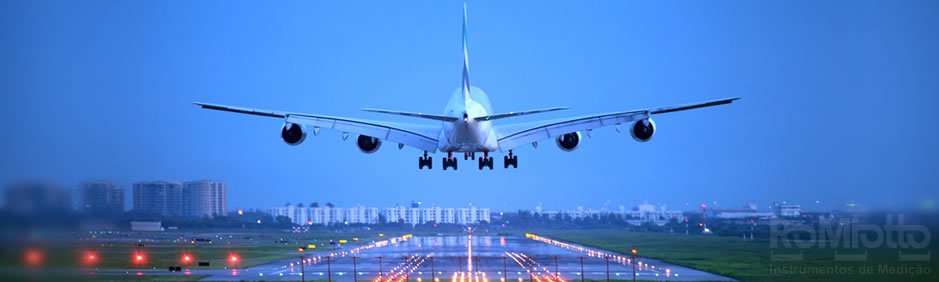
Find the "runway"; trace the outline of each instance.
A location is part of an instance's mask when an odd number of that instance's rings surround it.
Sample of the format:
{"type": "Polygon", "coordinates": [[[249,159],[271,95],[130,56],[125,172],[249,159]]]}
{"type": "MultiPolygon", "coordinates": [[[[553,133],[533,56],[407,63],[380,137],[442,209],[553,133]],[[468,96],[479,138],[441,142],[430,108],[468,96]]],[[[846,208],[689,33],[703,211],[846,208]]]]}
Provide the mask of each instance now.
{"type": "Polygon", "coordinates": [[[302,268],[300,258],[283,260],[264,265],[234,270],[193,270],[190,274],[211,275],[205,280],[300,280],[301,273],[305,273],[305,279],[312,280],[395,282],[401,281],[468,282],[486,282],[531,280],[545,282],[578,281],[582,278],[589,280],[631,280],[635,264],[637,280],[684,281],[733,281],[733,279],[709,273],[639,257],[635,261],[629,256],[552,240],[536,236],[530,237],[500,236],[442,236],[414,237],[407,240],[355,252],[341,251],[330,253],[307,254],[304,258],[302,268]]]}

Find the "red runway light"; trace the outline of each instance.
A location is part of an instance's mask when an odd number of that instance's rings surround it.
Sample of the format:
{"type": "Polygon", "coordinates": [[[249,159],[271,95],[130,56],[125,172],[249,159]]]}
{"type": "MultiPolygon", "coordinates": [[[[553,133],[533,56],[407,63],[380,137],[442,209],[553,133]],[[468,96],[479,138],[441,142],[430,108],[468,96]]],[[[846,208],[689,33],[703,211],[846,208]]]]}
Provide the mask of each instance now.
{"type": "Polygon", "coordinates": [[[83,261],[85,265],[93,265],[97,263],[99,259],[97,253],[90,251],[86,252],[83,257],[83,261]]]}
{"type": "Polygon", "coordinates": [[[232,264],[237,264],[240,259],[237,255],[233,254],[229,256],[229,262],[232,264]]]}
{"type": "Polygon", "coordinates": [[[144,264],[146,261],[146,256],[144,253],[140,252],[135,252],[132,258],[132,262],[135,264],[144,264]]]}
{"type": "Polygon", "coordinates": [[[193,260],[192,256],[188,254],[184,254],[181,259],[184,264],[189,264],[193,260]]]}
{"type": "Polygon", "coordinates": [[[24,256],[24,260],[26,265],[31,267],[40,266],[43,262],[43,254],[40,250],[30,249],[25,252],[24,256]]]}

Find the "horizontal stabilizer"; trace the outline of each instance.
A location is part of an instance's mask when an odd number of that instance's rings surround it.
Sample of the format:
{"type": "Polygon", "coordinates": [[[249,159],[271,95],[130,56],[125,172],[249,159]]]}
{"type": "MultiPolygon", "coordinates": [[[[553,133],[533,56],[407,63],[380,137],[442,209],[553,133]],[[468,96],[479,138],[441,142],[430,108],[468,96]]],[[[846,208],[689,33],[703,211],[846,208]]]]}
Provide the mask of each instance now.
{"type": "Polygon", "coordinates": [[[532,110],[519,112],[513,112],[484,116],[480,117],[476,117],[475,120],[480,121],[486,121],[504,118],[525,115],[540,113],[556,111],[562,110],[569,109],[569,107],[557,107],[551,108],[532,110]]]}
{"type": "Polygon", "coordinates": [[[452,122],[458,121],[456,117],[436,115],[420,113],[407,112],[395,111],[379,109],[363,108],[363,111],[379,113],[390,114],[420,118],[452,122]]]}

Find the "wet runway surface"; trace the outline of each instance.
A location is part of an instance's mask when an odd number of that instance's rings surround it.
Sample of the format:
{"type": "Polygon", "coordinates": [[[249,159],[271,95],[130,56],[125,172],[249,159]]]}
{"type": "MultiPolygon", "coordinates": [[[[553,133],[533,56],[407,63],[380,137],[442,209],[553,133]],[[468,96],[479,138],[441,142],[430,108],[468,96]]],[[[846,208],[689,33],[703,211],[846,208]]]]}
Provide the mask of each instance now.
{"type": "Polygon", "coordinates": [[[400,281],[411,280],[443,282],[482,282],[508,280],[514,282],[520,279],[547,282],[578,281],[582,278],[593,280],[631,280],[635,266],[637,279],[644,280],[679,281],[733,281],[729,278],[641,257],[633,261],[632,257],[539,237],[487,236],[433,236],[413,238],[354,251],[348,250],[329,253],[307,253],[301,266],[300,258],[283,260],[268,264],[237,270],[206,270],[194,271],[190,274],[209,274],[208,280],[299,280],[302,272],[307,280],[362,281],[400,281]]]}

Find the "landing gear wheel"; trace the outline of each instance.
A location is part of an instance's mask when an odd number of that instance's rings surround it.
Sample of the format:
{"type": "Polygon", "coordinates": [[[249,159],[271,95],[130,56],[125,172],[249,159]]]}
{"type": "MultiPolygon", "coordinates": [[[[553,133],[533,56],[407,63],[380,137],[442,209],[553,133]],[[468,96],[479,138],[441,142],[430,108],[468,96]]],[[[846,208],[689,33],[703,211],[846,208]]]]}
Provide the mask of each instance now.
{"type": "Polygon", "coordinates": [[[428,156],[424,156],[426,157],[419,157],[419,169],[423,169],[425,166],[429,169],[432,169],[432,165],[433,161],[432,162],[432,157],[428,156]]]}
{"type": "Polygon", "coordinates": [[[479,158],[479,163],[478,167],[480,171],[481,170],[485,167],[489,167],[490,170],[494,169],[493,168],[493,158],[491,157],[485,158],[487,157],[481,157],[483,158],[479,158]]]}
{"type": "Polygon", "coordinates": [[[442,160],[443,170],[447,170],[447,168],[453,168],[453,170],[457,170],[458,166],[458,159],[453,157],[447,157],[449,158],[445,158],[442,160]]]}
{"type": "Polygon", "coordinates": [[[510,150],[508,155],[504,157],[504,168],[508,168],[510,165],[514,168],[518,168],[518,157],[512,154],[512,151],[510,150]]]}

